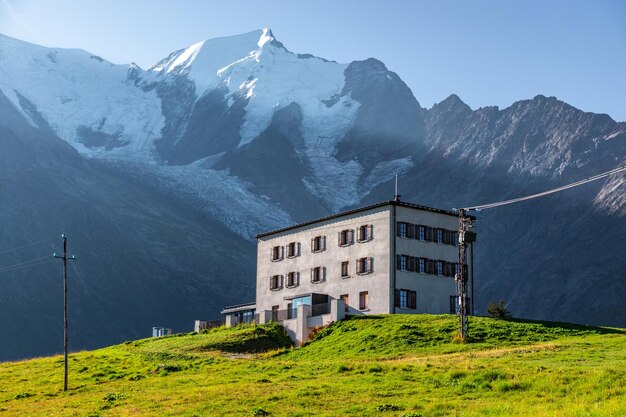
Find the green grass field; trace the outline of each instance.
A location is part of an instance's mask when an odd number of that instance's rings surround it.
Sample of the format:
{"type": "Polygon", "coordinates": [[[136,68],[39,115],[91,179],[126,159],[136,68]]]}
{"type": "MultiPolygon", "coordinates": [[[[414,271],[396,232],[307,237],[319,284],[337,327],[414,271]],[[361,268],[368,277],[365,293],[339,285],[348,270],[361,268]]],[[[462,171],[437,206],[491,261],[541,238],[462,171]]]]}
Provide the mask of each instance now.
{"type": "Polygon", "coordinates": [[[280,325],[241,326],[233,329],[217,328],[205,334],[190,334],[135,341],[94,351],[70,355],[70,391],[62,392],[62,356],[0,364],[0,417],[7,416],[336,416],[626,416],[626,330],[515,320],[508,321],[477,317],[470,319],[471,343],[455,343],[457,317],[446,315],[394,315],[352,318],[335,324],[319,332],[313,341],[300,348],[292,349],[280,325]]]}

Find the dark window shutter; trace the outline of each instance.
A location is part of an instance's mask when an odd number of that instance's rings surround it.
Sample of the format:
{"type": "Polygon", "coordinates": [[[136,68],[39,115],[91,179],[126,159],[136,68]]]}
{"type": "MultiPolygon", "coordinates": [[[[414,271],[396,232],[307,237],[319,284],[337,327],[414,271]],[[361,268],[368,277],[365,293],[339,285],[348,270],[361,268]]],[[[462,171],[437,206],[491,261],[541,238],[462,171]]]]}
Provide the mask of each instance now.
{"type": "Polygon", "coordinates": [[[407,227],[406,225],[407,230],[406,235],[407,233],[407,238],[414,238],[414,225],[410,223],[407,223],[407,227]]]}
{"type": "Polygon", "coordinates": [[[396,225],[396,234],[399,238],[401,235],[401,222],[397,222],[396,225]]]}
{"type": "Polygon", "coordinates": [[[311,241],[311,251],[314,252],[315,250],[315,238],[312,238],[311,241]]]}
{"type": "Polygon", "coordinates": [[[321,239],[320,246],[321,244],[321,251],[326,250],[326,236],[323,236],[321,239]]]}
{"type": "Polygon", "coordinates": [[[339,232],[338,235],[338,245],[341,246],[342,242],[342,236],[343,232],[339,232]]]}
{"type": "Polygon", "coordinates": [[[354,231],[353,229],[348,232],[349,240],[347,243],[350,244],[354,243],[354,231]]]}
{"type": "Polygon", "coordinates": [[[411,309],[416,309],[416,291],[410,291],[410,303],[409,305],[411,309]]]}
{"type": "Polygon", "coordinates": [[[396,255],[396,269],[399,270],[401,269],[401,255],[396,255]]]}
{"type": "Polygon", "coordinates": [[[367,240],[372,240],[373,238],[373,225],[369,225],[367,231],[368,229],[368,233],[367,240]]]}
{"type": "Polygon", "coordinates": [[[399,289],[395,289],[395,303],[394,301],[395,307],[400,307],[400,291],[399,289]]]}
{"type": "Polygon", "coordinates": [[[408,268],[407,266],[408,271],[413,272],[415,271],[415,257],[409,256],[408,259],[408,268]]]}

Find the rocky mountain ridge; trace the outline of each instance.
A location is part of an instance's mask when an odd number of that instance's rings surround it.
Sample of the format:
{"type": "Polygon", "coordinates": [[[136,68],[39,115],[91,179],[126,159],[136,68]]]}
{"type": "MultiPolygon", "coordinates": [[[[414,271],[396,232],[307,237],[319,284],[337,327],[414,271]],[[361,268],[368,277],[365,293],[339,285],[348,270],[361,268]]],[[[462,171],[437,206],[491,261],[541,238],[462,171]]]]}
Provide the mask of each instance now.
{"type": "MultiPolygon", "coordinates": [[[[86,51],[45,48],[0,36],[0,136],[10,151],[4,154],[2,193],[14,197],[2,200],[0,210],[6,217],[5,241],[24,244],[49,235],[78,233],[80,246],[100,249],[102,260],[76,264],[76,273],[96,277],[97,286],[85,279],[76,298],[82,316],[74,348],[110,343],[148,333],[151,322],[185,330],[194,319],[215,316],[224,304],[254,299],[254,234],[391,197],[393,177],[398,173],[404,200],[445,208],[489,202],[539,191],[608,170],[626,162],[626,126],[605,115],[586,113],[552,97],[537,96],[502,109],[489,107],[473,110],[454,95],[426,110],[400,77],[375,58],[343,64],[289,51],[268,29],[202,42],[172,53],[146,71],[135,65],[114,65],[86,51]],[[53,182],[48,193],[41,188],[45,177],[53,182]],[[100,230],[129,231],[105,237],[100,230]],[[46,216],[62,227],[46,227],[46,216]],[[118,252],[142,254],[119,259],[118,252]],[[93,322],[114,322],[99,329],[93,322]],[[80,218],[73,223],[67,209],[80,218]]],[[[479,308],[497,297],[507,300],[516,316],[626,326],[626,317],[619,306],[619,295],[626,293],[622,237],[626,229],[626,181],[623,175],[543,200],[479,215],[479,242],[476,248],[479,308]]],[[[29,324],[19,321],[4,330],[16,343],[0,352],[0,357],[20,357],[19,346],[29,345],[23,356],[55,350],[53,301],[36,304],[41,289],[19,281],[29,271],[36,277],[50,276],[50,264],[10,275],[10,288],[16,296],[6,303],[5,317],[21,315],[39,323],[37,339],[19,334],[29,324]]],[[[21,261],[19,252],[11,253],[5,263],[21,261]]]]}

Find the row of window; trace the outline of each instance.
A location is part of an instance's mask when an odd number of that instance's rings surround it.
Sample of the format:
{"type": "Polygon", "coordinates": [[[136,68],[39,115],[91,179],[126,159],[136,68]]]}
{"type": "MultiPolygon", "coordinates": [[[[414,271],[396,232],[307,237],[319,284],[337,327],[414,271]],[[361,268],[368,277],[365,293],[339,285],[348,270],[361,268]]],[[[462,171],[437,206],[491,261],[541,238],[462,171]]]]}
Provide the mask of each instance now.
{"type": "MultiPolygon", "coordinates": [[[[300,272],[293,271],[284,275],[278,274],[270,276],[270,290],[275,291],[282,289],[283,287],[292,288],[299,286],[300,282],[300,272]]],[[[372,257],[368,257],[356,259],[356,267],[355,272],[359,275],[371,274],[373,271],[374,262],[372,257]]],[[[318,266],[310,269],[310,279],[312,283],[321,283],[326,281],[326,268],[322,266],[318,266]]],[[[350,277],[350,261],[341,262],[341,273],[340,277],[344,279],[350,277]]]]}
{"type": "Polygon", "coordinates": [[[458,232],[439,228],[435,228],[423,225],[413,224],[405,222],[397,222],[396,227],[396,233],[397,237],[414,239],[422,241],[433,242],[440,244],[444,244],[456,246],[458,232]]]}
{"type": "Polygon", "coordinates": [[[359,293],[359,310],[367,310],[369,307],[369,298],[368,291],[364,291],[359,293]]]}
{"type": "MultiPolygon", "coordinates": [[[[416,309],[416,291],[413,291],[405,289],[395,289],[395,307],[401,308],[412,309],[416,309]]],[[[459,310],[459,297],[451,294],[450,299],[450,314],[457,314],[459,310]]],[[[471,300],[468,296],[467,301],[467,307],[471,306],[471,300]]]]}
{"type": "MultiPolygon", "coordinates": [[[[343,247],[352,245],[356,242],[361,243],[367,242],[373,239],[373,225],[362,225],[356,229],[356,241],[355,238],[355,229],[346,229],[338,232],[338,246],[343,247]]],[[[300,256],[301,252],[301,246],[299,242],[292,242],[284,246],[275,246],[271,248],[270,259],[274,262],[279,261],[285,258],[294,258],[300,256]]],[[[321,235],[311,239],[311,252],[316,253],[326,250],[326,236],[321,235]]]]}
{"type": "Polygon", "coordinates": [[[453,263],[440,260],[434,260],[426,258],[421,258],[404,255],[397,255],[396,266],[396,270],[430,274],[434,275],[454,277],[458,272],[458,263],[453,263]]]}
{"type": "MultiPolygon", "coordinates": [[[[363,291],[359,293],[359,310],[367,310],[369,307],[369,296],[368,291],[363,291]]],[[[349,312],[349,305],[350,301],[349,294],[342,294],[344,295],[340,295],[340,300],[344,301],[345,307],[345,313],[349,312]]]]}

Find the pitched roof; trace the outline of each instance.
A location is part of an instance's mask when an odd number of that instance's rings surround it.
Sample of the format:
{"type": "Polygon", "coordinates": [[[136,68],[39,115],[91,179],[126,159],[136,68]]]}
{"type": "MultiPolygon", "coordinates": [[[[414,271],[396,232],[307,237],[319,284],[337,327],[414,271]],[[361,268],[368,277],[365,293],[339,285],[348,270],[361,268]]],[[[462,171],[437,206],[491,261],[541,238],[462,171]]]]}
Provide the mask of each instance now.
{"type": "Polygon", "coordinates": [[[256,236],[257,239],[279,233],[293,229],[310,225],[320,222],[373,209],[388,205],[411,208],[419,210],[429,211],[431,212],[458,217],[458,213],[454,211],[439,209],[401,201],[390,200],[388,201],[384,201],[367,206],[338,213],[313,220],[308,221],[283,228],[258,234],[256,236]]]}

